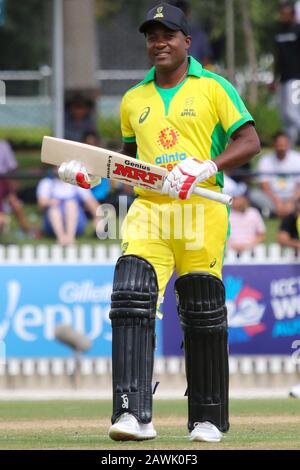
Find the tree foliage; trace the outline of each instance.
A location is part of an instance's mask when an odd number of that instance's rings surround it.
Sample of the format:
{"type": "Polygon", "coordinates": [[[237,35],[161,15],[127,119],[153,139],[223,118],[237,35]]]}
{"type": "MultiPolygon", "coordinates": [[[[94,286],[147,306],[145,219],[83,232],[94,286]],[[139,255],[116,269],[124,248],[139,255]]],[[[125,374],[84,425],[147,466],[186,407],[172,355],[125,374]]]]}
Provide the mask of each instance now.
{"type": "MultiPolygon", "coordinates": [[[[5,25],[0,28],[0,69],[35,69],[44,63],[49,63],[51,48],[51,10],[52,0],[7,0],[6,7],[7,12],[5,25]]],[[[190,19],[205,29],[214,48],[217,60],[222,63],[225,56],[225,37],[226,21],[225,0],[190,0],[192,14],[190,19]]],[[[251,22],[253,29],[256,55],[259,57],[272,51],[272,40],[279,0],[248,0],[249,4],[251,22]]],[[[138,23],[143,19],[147,10],[157,4],[159,0],[95,0],[97,18],[101,20],[102,25],[112,23],[120,12],[125,11],[138,23]]],[[[240,66],[247,64],[247,57],[245,51],[243,28],[238,5],[239,0],[234,0],[235,16],[236,64],[240,66]]]]}
{"type": "MultiPolygon", "coordinates": [[[[210,40],[214,47],[218,61],[224,61],[225,51],[226,9],[226,4],[225,0],[190,0],[191,10],[191,16],[190,20],[204,28],[208,35],[210,40]]],[[[255,46],[257,57],[272,52],[273,34],[276,21],[279,0],[248,0],[251,22],[253,29],[255,46]]],[[[152,0],[116,0],[113,2],[110,0],[95,0],[96,2],[98,15],[101,19],[112,20],[112,16],[118,13],[124,9],[129,10],[131,15],[140,19],[144,17],[147,10],[159,2],[152,0]]],[[[235,22],[236,62],[238,66],[244,65],[247,60],[244,43],[243,25],[240,17],[239,0],[234,0],[235,22]]]]}
{"type": "Polygon", "coordinates": [[[16,0],[8,0],[6,3],[6,20],[4,25],[0,27],[0,69],[4,70],[19,69],[36,69],[41,65],[49,62],[49,40],[51,29],[51,22],[49,12],[51,12],[51,2],[48,0],[28,0],[24,1],[16,0]]]}

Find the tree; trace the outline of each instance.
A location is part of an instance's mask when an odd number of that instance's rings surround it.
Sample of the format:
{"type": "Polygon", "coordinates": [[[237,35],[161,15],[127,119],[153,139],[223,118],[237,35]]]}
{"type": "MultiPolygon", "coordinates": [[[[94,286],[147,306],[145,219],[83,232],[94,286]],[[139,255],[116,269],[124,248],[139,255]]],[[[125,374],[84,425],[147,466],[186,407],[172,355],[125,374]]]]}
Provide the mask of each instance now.
{"type": "Polygon", "coordinates": [[[29,70],[38,69],[42,64],[49,63],[51,38],[51,23],[49,20],[49,14],[52,2],[48,0],[27,0],[23,2],[18,0],[10,0],[6,2],[6,20],[4,25],[0,27],[0,69],[5,70],[29,70]]]}

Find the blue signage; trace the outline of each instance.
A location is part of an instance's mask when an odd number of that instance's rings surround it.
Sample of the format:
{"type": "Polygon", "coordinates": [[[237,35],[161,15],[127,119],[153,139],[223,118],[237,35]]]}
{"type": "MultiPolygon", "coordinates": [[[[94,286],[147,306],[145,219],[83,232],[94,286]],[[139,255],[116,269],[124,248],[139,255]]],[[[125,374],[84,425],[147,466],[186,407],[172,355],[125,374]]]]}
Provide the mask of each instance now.
{"type": "MultiPolygon", "coordinates": [[[[296,341],[300,339],[300,264],[283,265],[277,264],[271,265],[225,265],[223,271],[223,280],[226,290],[226,302],[228,313],[229,348],[231,354],[256,355],[266,354],[285,355],[291,355],[296,341]]],[[[164,306],[165,315],[164,320],[163,355],[181,355],[182,334],[178,318],[174,290],[174,275],[167,288],[164,306]]]]}
{"type": "MultiPolygon", "coordinates": [[[[55,338],[55,328],[59,323],[68,324],[78,331],[87,335],[93,343],[92,349],[85,354],[89,356],[111,356],[111,329],[109,317],[110,303],[114,266],[110,265],[78,265],[60,265],[0,266],[0,342],[5,349],[6,357],[67,357],[72,354],[69,348],[57,342],[55,338]]],[[[161,322],[157,322],[157,355],[161,354],[161,322]]]]}

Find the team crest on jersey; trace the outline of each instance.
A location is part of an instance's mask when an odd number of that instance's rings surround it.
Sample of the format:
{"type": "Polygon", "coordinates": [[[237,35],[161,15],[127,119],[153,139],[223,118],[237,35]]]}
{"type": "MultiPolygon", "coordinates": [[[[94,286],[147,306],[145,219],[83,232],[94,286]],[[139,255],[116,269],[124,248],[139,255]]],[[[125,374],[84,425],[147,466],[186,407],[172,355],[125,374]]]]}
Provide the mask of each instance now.
{"type": "Polygon", "coordinates": [[[186,117],[184,116],[192,117],[196,117],[196,113],[194,108],[193,107],[194,101],[194,97],[188,97],[190,98],[186,98],[185,102],[184,109],[181,113],[181,116],[186,117]]]}
{"type": "Polygon", "coordinates": [[[158,143],[165,149],[169,149],[173,147],[173,146],[177,144],[179,136],[179,132],[175,129],[171,127],[167,127],[160,131],[158,139],[158,143]]]}
{"type": "Polygon", "coordinates": [[[161,7],[158,7],[154,16],[153,15],[153,19],[159,18],[163,18],[164,17],[163,12],[163,6],[159,6],[161,7]]]}

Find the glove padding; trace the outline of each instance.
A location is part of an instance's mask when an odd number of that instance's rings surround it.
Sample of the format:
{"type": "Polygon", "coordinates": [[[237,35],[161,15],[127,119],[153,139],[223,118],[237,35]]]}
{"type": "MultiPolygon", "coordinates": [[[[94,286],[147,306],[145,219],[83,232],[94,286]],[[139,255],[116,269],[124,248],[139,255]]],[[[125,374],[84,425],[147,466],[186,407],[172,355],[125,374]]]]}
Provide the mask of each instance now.
{"type": "Polygon", "coordinates": [[[196,185],[197,184],[209,178],[217,173],[218,171],[217,165],[211,160],[206,160],[202,162],[192,157],[190,157],[176,165],[165,179],[162,189],[162,194],[169,194],[170,197],[180,199],[189,199],[196,185]]]}
{"type": "Polygon", "coordinates": [[[59,166],[58,171],[59,178],[63,181],[80,187],[85,189],[89,189],[101,183],[101,178],[88,174],[86,167],[80,162],[75,160],[73,160],[68,162],[64,162],[59,166]]]}

